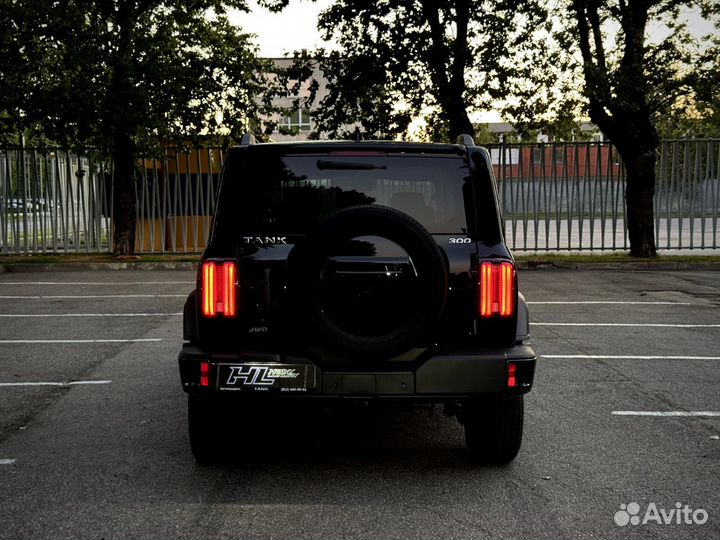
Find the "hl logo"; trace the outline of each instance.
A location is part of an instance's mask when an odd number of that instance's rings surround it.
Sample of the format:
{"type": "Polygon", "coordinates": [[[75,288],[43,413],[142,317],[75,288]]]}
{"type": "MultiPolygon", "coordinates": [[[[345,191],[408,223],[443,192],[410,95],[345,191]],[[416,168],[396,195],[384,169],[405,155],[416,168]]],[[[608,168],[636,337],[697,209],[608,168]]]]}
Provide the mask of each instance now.
{"type": "Polygon", "coordinates": [[[248,386],[260,385],[261,386],[271,386],[275,381],[275,379],[267,377],[269,367],[257,366],[247,366],[245,367],[231,367],[231,372],[227,382],[228,385],[235,385],[239,381],[241,381],[243,385],[248,386]]]}

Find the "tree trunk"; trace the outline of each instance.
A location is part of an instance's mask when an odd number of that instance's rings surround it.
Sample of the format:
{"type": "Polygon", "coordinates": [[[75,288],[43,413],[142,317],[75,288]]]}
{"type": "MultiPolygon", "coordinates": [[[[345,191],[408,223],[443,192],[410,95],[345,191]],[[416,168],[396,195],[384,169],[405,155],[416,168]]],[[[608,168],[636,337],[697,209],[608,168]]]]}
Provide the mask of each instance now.
{"type": "Polygon", "coordinates": [[[119,2],[114,22],[119,34],[118,48],[111,63],[108,118],[108,131],[111,135],[112,153],[114,167],[113,202],[113,251],[115,256],[131,256],[135,253],[136,208],[135,174],[136,148],[132,135],[136,132],[137,121],[133,109],[133,104],[138,102],[133,97],[134,82],[132,74],[134,69],[134,57],[133,53],[134,31],[138,16],[136,2],[119,2]]]}
{"type": "Polygon", "coordinates": [[[446,109],[445,114],[447,115],[449,132],[451,140],[449,142],[454,143],[458,136],[464,134],[470,135],[473,138],[475,134],[475,130],[468,116],[466,107],[461,97],[453,100],[452,105],[446,109]]]}
{"type": "Polygon", "coordinates": [[[625,115],[617,119],[611,119],[597,111],[598,107],[590,108],[591,117],[605,134],[609,134],[611,142],[617,149],[624,163],[626,175],[625,186],[626,219],[630,246],[630,255],[634,257],[650,258],[656,256],[654,209],[656,152],[659,146],[659,138],[656,130],[651,123],[647,112],[638,120],[632,112],[625,111],[625,115]]]}
{"type": "Polygon", "coordinates": [[[465,65],[468,54],[467,36],[470,6],[469,2],[461,2],[457,5],[456,17],[453,21],[457,34],[457,39],[452,47],[449,47],[444,28],[445,22],[441,14],[443,2],[436,0],[422,0],[423,15],[430,29],[430,37],[429,54],[426,60],[430,76],[434,87],[432,92],[440,108],[440,116],[453,143],[461,133],[474,136],[474,129],[468,117],[464,94],[466,88],[465,73],[465,65]],[[449,56],[451,60],[450,72],[447,64],[449,56]]]}
{"type": "Polygon", "coordinates": [[[600,9],[607,5],[602,2],[583,0],[573,0],[580,49],[583,59],[585,82],[585,94],[589,100],[590,117],[617,148],[624,162],[626,171],[626,211],[631,257],[656,257],[654,229],[654,206],[656,152],[659,145],[658,133],[651,120],[653,111],[648,102],[648,96],[653,93],[645,73],[646,60],[645,33],[650,9],[654,3],[636,1],[622,2],[616,11],[621,30],[617,43],[622,43],[620,65],[615,69],[610,68],[604,48],[603,17],[600,9]]]}
{"type": "Polygon", "coordinates": [[[634,257],[643,257],[647,258],[656,256],[654,209],[655,180],[655,167],[656,159],[654,150],[645,149],[632,156],[630,160],[625,162],[626,174],[626,188],[625,192],[626,206],[627,226],[630,244],[630,255],[634,257]]]}
{"type": "Polygon", "coordinates": [[[134,146],[129,136],[125,134],[118,134],[114,139],[113,157],[114,167],[113,202],[113,252],[115,256],[128,256],[135,254],[136,212],[136,196],[134,176],[135,168],[135,155],[134,146]]]}

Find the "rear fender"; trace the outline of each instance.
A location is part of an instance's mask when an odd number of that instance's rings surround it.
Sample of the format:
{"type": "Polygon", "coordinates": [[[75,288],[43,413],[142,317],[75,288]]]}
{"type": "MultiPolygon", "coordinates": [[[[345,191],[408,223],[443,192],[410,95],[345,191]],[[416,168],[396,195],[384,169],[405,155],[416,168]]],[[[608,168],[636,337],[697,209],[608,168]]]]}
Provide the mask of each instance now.
{"type": "Polygon", "coordinates": [[[517,323],[516,328],[516,343],[521,343],[529,340],[530,335],[529,318],[529,312],[525,298],[522,293],[518,293],[517,323]]]}
{"type": "Polygon", "coordinates": [[[185,302],[183,310],[183,339],[191,343],[198,343],[197,316],[197,311],[196,290],[193,290],[188,296],[185,302]]]}

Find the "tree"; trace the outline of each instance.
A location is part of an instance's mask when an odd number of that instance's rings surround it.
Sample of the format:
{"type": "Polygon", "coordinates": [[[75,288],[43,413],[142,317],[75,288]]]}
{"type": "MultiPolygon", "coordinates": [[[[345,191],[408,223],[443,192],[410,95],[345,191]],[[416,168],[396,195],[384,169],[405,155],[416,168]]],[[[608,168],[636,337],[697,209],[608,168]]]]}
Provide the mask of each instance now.
{"type": "Polygon", "coordinates": [[[322,16],[318,24],[341,48],[318,59],[329,80],[328,92],[315,116],[320,130],[332,137],[349,135],[358,126],[364,135],[382,138],[406,135],[412,119],[422,116],[428,118],[426,137],[437,140],[473,132],[469,113],[500,106],[523,133],[549,128],[563,137],[582,137],[572,116],[584,109],[617,148],[626,166],[626,200],[631,256],[655,256],[653,205],[656,154],[659,143],[657,124],[690,98],[695,119],[702,118],[704,134],[717,116],[717,39],[712,50],[708,38],[696,40],[683,16],[693,7],[706,20],[718,16],[720,4],[709,0],[566,0],[551,14],[536,4],[520,2],[410,0],[369,4],[360,0],[337,0],[322,16]],[[581,83],[577,84],[572,67],[578,52],[581,83]],[[556,27],[564,18],[565,26],[559,33],[556,27]],[[660,35],[648,39],[651,29],[660,35]]]}
{"type": "Polygon", "coordinates": [[[693,38],[680,15],[683,9],[699,7],[704,16],[718,15],[720,9],[715,2],[667,0],[571,0],[572,18],[568,25],[572,38],[565,42],[569,50],[574,49],[575,39],[581,53],[584,78],[584,95],[587,100],[590,117],[617,148],[626,168],[626,188],[627,226],[632,256],[651,257],[656,255],[653,213],[656,156],[659,144],[659,136],[656,124],[663,114],[668,114],[681,96],[689,95],[688,68],[700,60],[693,49],[693,38]],[[649,24],[665,27],[668,37],[655,41],[648,40],[649,24]],[[612,30],[617,32],[614,44],[607,34],[612,30]]]}
{"type": "Polygon", "coordinates": [[[0,5],[0,21],[6,29],[1,38],[4,52],[0,57],[0,111],[5,111],[4,130],[33,128],[55,142],[99,146],[112,156],[114,165],[113,243],[116,256],[134,253],[136,204],[134,176],[138,153],[171,141],[194,139],[219,134],[235,138],[252,127],[262,130],[261,118],[273,110],[270,103],[280,79],[268,77],[273,67],[258,58],[250,39],[227,21],[228,8],[246,9],[245,0],[133,0],[28,0],[24,2],[5,0],[0,5]]]}
{"type": "Polygon", "coordinates": [[[331,137],[346,137],[359,128],[363,137],[388,138],[406,134],[412,120],[421,116],[427,119],[427,137],[436,140],[455,138],[461,133],[474,134],[474,127],[469,116],[471,112],[489,109],[493,102],[509,94],[513,81],[523,78],[523,70],[530,67],[513,59],[531,49],[531,38],[547,18],[541,2],[513,0],[489,1],[457,0],[450,2],[438,0],[418,0],[366,2],[362,0],[338,0],[322,14],[318,24],[327,39],[334,39],[341,49],[319,55],[322,72],[328,77],[327,92],[316,112],[317,134],[323,133],[331,137]]]}
{"type": "Polygon", "coordinates": [[[697,120],[695,136],[710,138],[720,138],[720,93],[718,89],[720,85],[720,36],[715,36],[712,40],[712,45],[703,52],[697,69],[690,72],[689,79],[694,92],[694,108],[693,115],[697,120]]]}
{"type": "Polygon", "coordinates": [[[658,123],[658,129],[663,139],[686,138],[720,138],[720,89],[720,37],[714,37],[711,45],[704,50],[694,68],[688,71],[686,80],[691,91],[690,95],[684,96],[669,113],[663,116],[658,123]]]}

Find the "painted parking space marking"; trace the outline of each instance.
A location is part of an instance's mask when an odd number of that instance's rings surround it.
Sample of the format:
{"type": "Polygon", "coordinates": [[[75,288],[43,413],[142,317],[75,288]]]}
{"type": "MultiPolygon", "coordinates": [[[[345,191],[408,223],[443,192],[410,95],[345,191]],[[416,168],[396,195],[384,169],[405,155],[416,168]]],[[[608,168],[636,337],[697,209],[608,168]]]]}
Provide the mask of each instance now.
{"type": "Polygon", "coordinates": [[[84,344],[107,343],[136,343],[159,342],[163,340],[160,338],[140,338],[138,339],[78,339],[74,340],[68,339],[64,340],[60,339],[56,340],[0,340],[0,344],[84,344]]]}
{"type": "Polygon", "coordinates": [[[171,313],[70,313],[48,314],[0,314],[0,318],[44,318],[67,317],[160,317],[181,316],[183,312],[175,312],[171,313]]]}
{"type": "Polygon", "coordinates": [[[578,327],[632,327],[663,328],[720,328],[720,324],[676,324],[654,323],[581,323],[559,322],[531,322],[530,326],[555,326],[578,327]]]}
{"type": "Polygon", "coordinates": [[[129,298],[186,298],[188,294],[117,294],[113,295],[0,295],[0,299],[38,299],[42,300],[49,299],[112,299],[116,298],[120,299],[129,298]]]}
{"type": "Polygon", "coordinates": [[[658,417],[720,417],[720,411],[612,411],[612,415],[621,416],[635,416],[658,417]]]}
{"type": "Polygon", "coordinates": [[[0,459],[0,465],[12,465],[16,463],[16,459],[0,459]]]}
{"type": "Polygon", "coordinates": [[[540,358],[547,359],[589,359],[612,360],[720,360],[720,356],[698,356],[676,355],[584,355],[580,354],[564,355],[550,355],[542,354],[540,358]]]}
{"type": "Polygon", "coordinates": [[[56,382],[24,382],[0,383],[0,388],[25,387],[57,387],[80,386],[85,386],[104,385],[111,384],[112,380],[90,380],[86,381],[56,382]]]}
{"type": "Polygon", "coordinates": [[[656,301],[525,301],[529,305],[664,305],[662,306],[669,305],[686,306],[690,305],[697,306],[703,306],[708,304],[696,304],[689,302],[656,301]]]}
{"type": "Polygon", "coordinates": [[[25,285],[42,286],[46,285],[51,286],[89,285],[103,286],[148,285],[194,285],[196,281],[150,281],[128,282],[69,282],[37,281],[33,282],[13,281],[0,281],[0,286],[5,285],[23,286],[25,285]]]}

